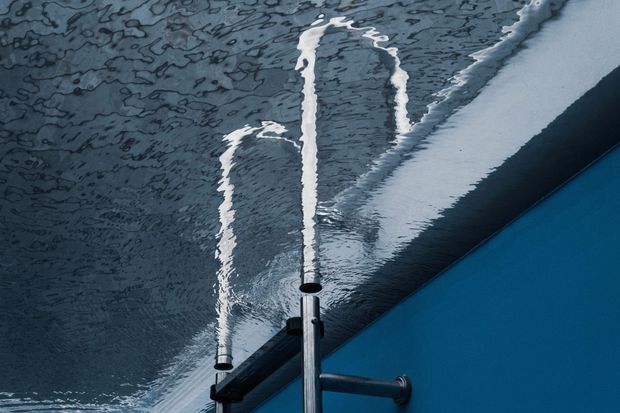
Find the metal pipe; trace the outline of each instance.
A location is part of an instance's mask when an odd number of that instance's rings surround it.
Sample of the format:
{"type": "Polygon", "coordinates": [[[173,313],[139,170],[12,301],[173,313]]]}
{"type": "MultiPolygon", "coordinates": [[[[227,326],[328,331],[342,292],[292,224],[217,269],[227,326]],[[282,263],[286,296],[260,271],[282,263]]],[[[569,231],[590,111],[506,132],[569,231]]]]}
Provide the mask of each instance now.
{"type": "Polygon", "coordinates": [[[216,356],[216,361],[214,367],[216,370],[221,371],[231,370],[233,367],[233,358],[231,354],[231,347],[230,343],[222,343],[218,344],[216,356]]]}
{"type": "MultiPolygon", "coordinates": [[[[215,405],[215,413],[231,413],[232,409],[231,408],[231,403],[229,402],[216,402],[215,405]]],[[[228,374],[228,372],[222,371],[218,371],[216,374],[216,384],[224,380],[228,374]]]]}
{"type": "Polygon", "coordinates": [[[303,401],[303,413],[322,413],[322,397],[320,379],[321,364],[320,353],[320,304],[317,296],[305,295],[301,298],[302,336],[302,359],[303,381],[302,391],[303,401]]]}
{"type": "Polygon", "coordinates": [[[391,398],[399,405],[405,404],[409,401],[411,394],[411,384],[409,379],[405,376],[399,376],[394,380],[380,380],[362,377],[327,373],[320,373],[320,381],[322,390],[336,392],[357,394],[382,397],[391,398]]]}
{"type": "Polygon", "coordinates": [[[215,413],[231,413],[232,411],[231,407],[231,403],[227,402],[216,402],[215,405],[215,413]]]}
{"type": "Polygon", "coordinates": [[[322,290],[322,286],[320,282],[320,276],[317,271],[306,271],[302,277],[302,281],[300,287],[300,292],[311,294],[316,293],[322,290]]]}

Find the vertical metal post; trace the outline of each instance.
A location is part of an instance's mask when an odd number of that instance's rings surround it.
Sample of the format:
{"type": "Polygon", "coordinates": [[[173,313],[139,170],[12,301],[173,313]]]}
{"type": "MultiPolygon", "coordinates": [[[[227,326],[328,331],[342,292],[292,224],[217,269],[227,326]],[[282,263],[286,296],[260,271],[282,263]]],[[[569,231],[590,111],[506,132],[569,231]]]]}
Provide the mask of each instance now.
{"type": "Polygon", "coordinates": [[[214,367],[216,370],[221,371],[231,370],[233,367],[233,358],[231,354],[232,343],[229,336],[223,343],[218,343],[216,355],[216,361],[214,367]]]}
{"type": "Polygon", "coordinates": [[[303,413],[322,413],[322,397],[320,381],[321,366],[320,349],[320,305],[318,296],[304,295],[301,299],[301,312],[303,332],[302,337],[302,352],[303,386],[302,390],[303,400],[303,413]]]}
{"type": "Polygon", "coordinates": [[[215,413],[231,413],[231,403],[227,402],[216,402],[215,404],[216,406],[215,413]]]}
{"type": "MultiPolygon", "coordinates": [[[[216,402],[215,404],[216,410],[215,408],[215,413],[231,413],[231,403],[229,402],[216,402]]],[[[216,374],[216,384],[224,380],[229,372],[223,371],[218,371],[216,374]]]]}

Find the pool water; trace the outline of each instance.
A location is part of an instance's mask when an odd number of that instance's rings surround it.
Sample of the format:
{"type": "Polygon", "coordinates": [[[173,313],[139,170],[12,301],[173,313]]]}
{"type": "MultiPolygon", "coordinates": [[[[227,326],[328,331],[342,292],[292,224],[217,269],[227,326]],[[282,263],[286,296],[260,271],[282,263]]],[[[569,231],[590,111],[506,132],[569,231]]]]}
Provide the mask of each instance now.
{"type": "Polygon", "coordinates": [[[430,146],[424,139],[458,109],[470,103],[526,38],[559,14],[564,2],[434,0],[396,3],[385,1],[244,1],[67,0],[44,3],[17,0],[0,4],[0,237],[0,411],[198,412],[210,407],[207,388],[212,381],[216,343],[232,344],[235,365],[247,357],[297,312],[301,268],[321,274],[325,288],[322,299],[325,312],[340,305],[373,306],[372,302],[351,302],[352,293],[452,204],[428,197],[416,205],[391,205],[422,211],[398,231],[385,224],[374,204],[399,165],[430,146]]]}

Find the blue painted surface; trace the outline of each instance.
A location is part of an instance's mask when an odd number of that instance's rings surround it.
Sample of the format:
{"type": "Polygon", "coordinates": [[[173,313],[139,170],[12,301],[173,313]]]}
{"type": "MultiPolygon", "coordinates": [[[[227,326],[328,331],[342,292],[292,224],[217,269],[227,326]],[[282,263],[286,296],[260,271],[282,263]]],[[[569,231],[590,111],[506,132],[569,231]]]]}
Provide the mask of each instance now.
{"type": "MultiPolygon", "coordinates": [[[[333,353],[324,362],[324,371],[389,378],[406,372],[414,381],[414,396],[409,406],[399,409],[390,401],[361,396],[325,393],[324,408],[326,413],[349,412],[411,412],[422,413],[467,412],[577,412],[618,413],[620,407],[620,148],[616,148],[568,183],[333,353]]],[[[297,380],[257,410],[261,413],[299,412],[301,388],[297,380]]]]}

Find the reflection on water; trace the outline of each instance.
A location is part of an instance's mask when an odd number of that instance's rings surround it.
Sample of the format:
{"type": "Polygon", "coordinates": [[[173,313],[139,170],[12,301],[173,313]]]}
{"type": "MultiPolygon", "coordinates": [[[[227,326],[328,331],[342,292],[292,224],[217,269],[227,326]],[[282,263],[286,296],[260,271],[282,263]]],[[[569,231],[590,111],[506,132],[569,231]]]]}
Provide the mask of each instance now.
{"type": "Polygon", "coordinates": [[[390,82],[395,91],[394,96],[394,108],[396,143],[402,140],[405,133],[411,131],[407,111],[408,98],[406,89],[409,76],[402,68],[398,56],[398,49],[394,47],[385,48],[379,45],[383,42],[387,42],[389,38],[380,34],[376,29],[371,27],[356,28],[351,20],[347,21],[344,17],[335,17],[326,22],[321,18],[313,23],[311,28],[307,29],[300,35],[298,47],[300,52],[295,69],[300,71],[303,81],[303,95],[301,119],[302,163],[302,201],[303,219],[302,242],[303,248],[302,255],[303,259],[302,268],[304,275],[304,283],[313,281],[318,270],[316,236],[316,214],[318,195],[318,176],[317,172],[318,162],[318,153],[316,128],[317,118],[316,69],[317,52],[321,39],[329,28],[343,28],[354,33],[359,32],[364,39],[371,41],[372,47],[389,56],[386,64],[391,70],[390,82]]]}
{"type": "Polygon", "coordinates": [[[347,255],[372,250],[381,229],[371,216],[358,216],[355,212],[404,155],[410,155],[421,138],[458,107],[468,103],[523,38],[560,6],[549,0],[519,14],[524,1],[496,0],[474,2],[446,0],[396,4],[389,2],[300,2],[149,1],[66,1],[34,5],[20,0],[0,3],[0,180],[1,185],[0,336],[0,407],[7,411],[64,410],[124,411],[199,411],[209,402],[205,384],[212,381],[215,347],[232,339],[237,365],[297,310],[300,263],[310,272],[319,262],[330,287],[325,303],[344,301],[348,291],[364,279],[368,259],[341,271],[347,255]],[[511,36],[501,29],[529,16],[531,24],[511,36]],[[488,49],[504,37],[513,42],[499,52],[488,49]],[[339,249],[315,248],[327,235],[339,249]],[[317,208],[324,219],[315,221],[317,208]]]}
{"type": "Polygon", "coordinates": [[[245,137],[256,134],[258,139],[273,139],[287,141],[297,148],[298,144],[280,136],[287,131],[283,126],[274,122],[265,121],[260,127],[252,128],[248,126],[234,131],[226,135],[223,140],[229,146],[220,157],[222,179],[218,191],[223,192],[223,200],[219,207],[220,230],[217,235],[218,241],[215,258],[219,260],[220,264],[217,272],[218,290],[217,318],[218,326],[217,332],[218,336],[218,347],[217,354],[227,357],[232,357],[231,348],[230,311],[232,306],[230,278],[234,273],[234,251],[237,244],[233,226],[235,218],[235,212],[233,204],[234,186],[231,180],[230,176],[234,161],[235,152],[245,137]]]}
{"type": "MultiPolygon", "coordinates": [[[[300,71],[304,81],[301,120],[301,163],[302,175],[301,179],[302,229],[302,266],[301,271],[304,275],[304,282],[318,282],[316,230],[317,186],[318,179],[317,172],[318,161],[317,156],[316,129],[317,97],[315,88],[316,52],[322,38],[329,27],[341,28],[362,33],[362,37],[371,41],[373,47],[387,54],[390,58],[389,66],[392,70],[390,81],[395,90],[394,107],[397,143],[404,139],[404,134],[410,132],[411,127],[408,117],[406,105],[408,101],[406,91],[408,75],[400,66],[397,47],[385,48],[378,44],[389,41],[388,36],[382,36],[373,28],[355,28],[353,22],[341,17],[331,19],[324,25],[322,16],[300,35],[298,46],[300,53],[295,69],[300,71]]],[[[235,151],[244,137],[257,133],[259,138],[263,138],[266,132],[281,134],[287,130],[281,125],[270,121],[264,122],[261,128],[244,127],[225,136],[224,141],[228,143],[228,148],[220,157],[222,168],[222,183],[218,189],[224,193],[224,200],[220,206],[219,211],[221,229],[218,235],[219,240],[216,255],[220,262],[218,273],[218,357],[223,357],[222,362],[230,365],[232,338],[229,323],[232,304],[230,298],[232,291],[229,279],[234,270],[233,263],[233,256],[236,240],[233,228],[235,212],[232,203],[234,188],[229,176],[233,165],[235,151]]]]}

